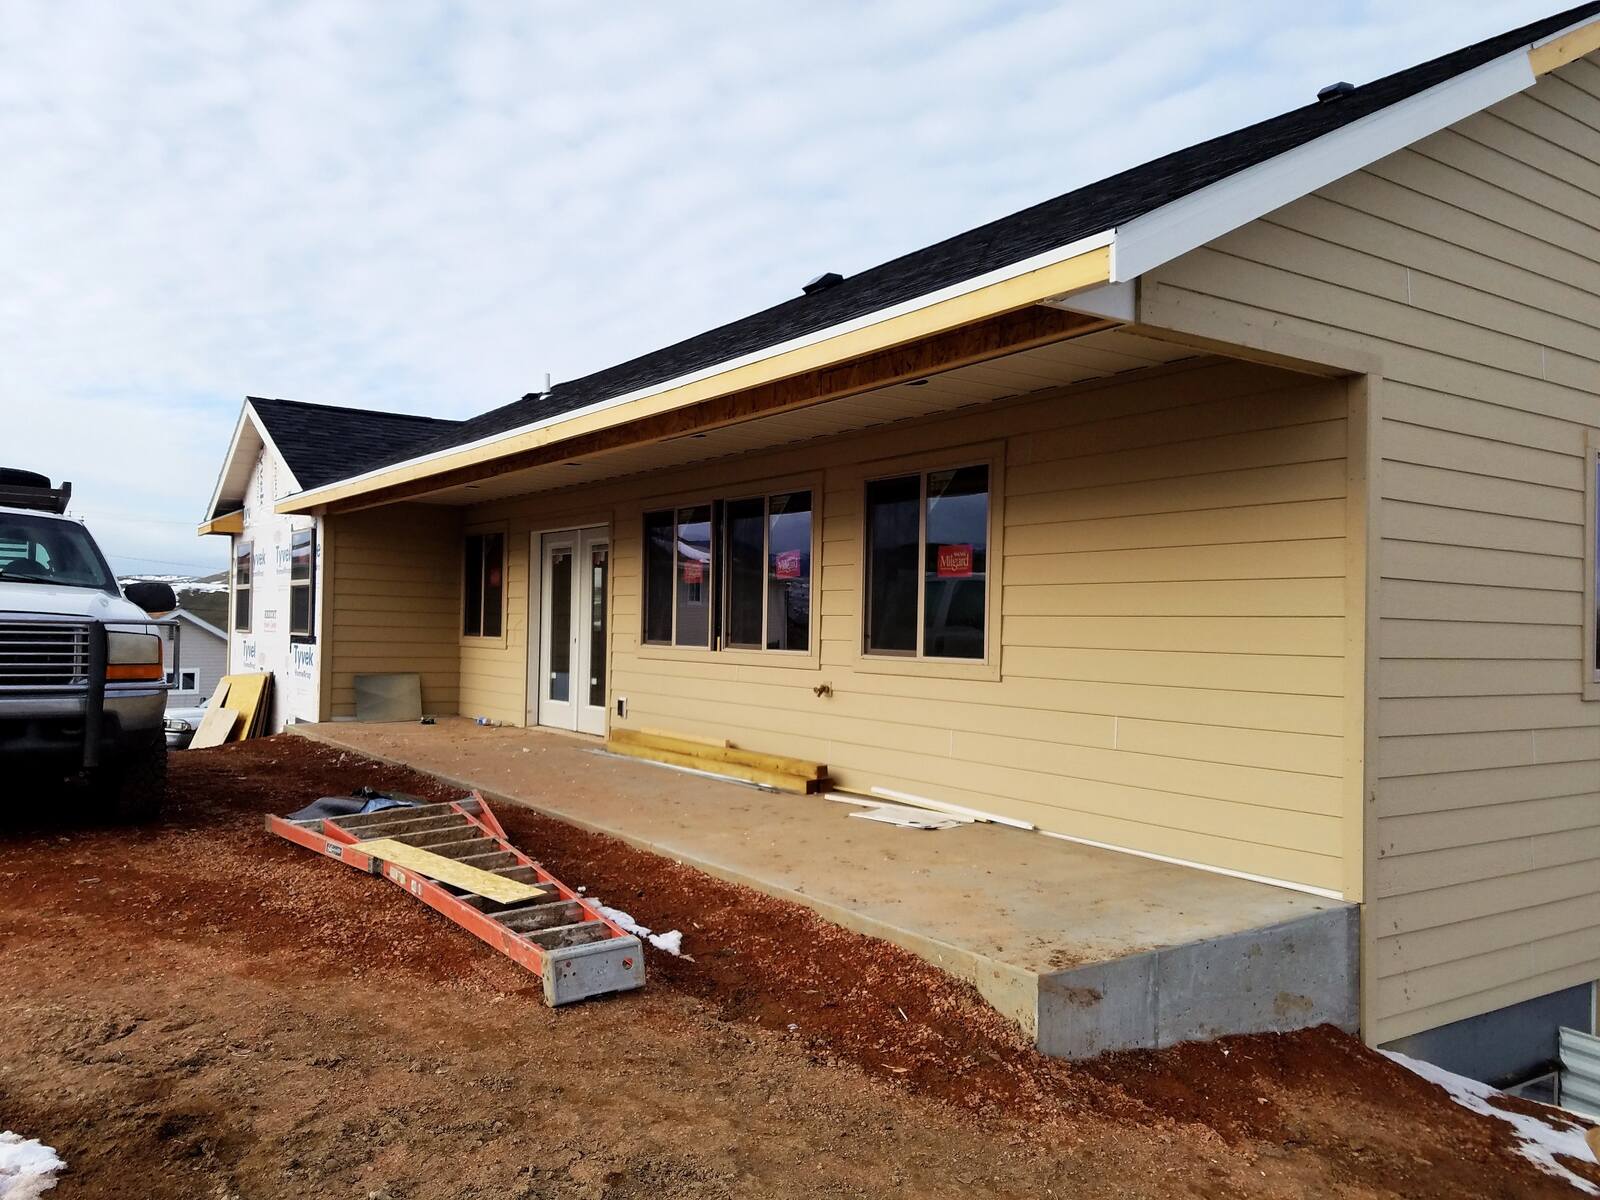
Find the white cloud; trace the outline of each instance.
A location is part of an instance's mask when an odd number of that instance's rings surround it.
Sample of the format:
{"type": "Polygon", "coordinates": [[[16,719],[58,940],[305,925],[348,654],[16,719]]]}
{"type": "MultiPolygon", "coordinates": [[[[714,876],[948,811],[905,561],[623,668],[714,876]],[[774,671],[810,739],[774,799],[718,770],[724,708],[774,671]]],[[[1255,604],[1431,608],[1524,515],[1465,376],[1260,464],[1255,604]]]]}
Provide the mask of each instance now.
{"type": "Polygon", "coordinates": [[[1117,5],[1012,1],[981,9],[958,0],[666,5],[627,0],[604,4],[212,0],[133,5],[108,0],[0,4],[0,459],[72,478],[107,547],[127,559],[221,565],[221,545],[192,538],[242,397],[251,393],[463,416],[515,399],[550,371],[562,379],[596,369],[783,299],[820,270],[853,271],[1160,153],[1308,100],[1323,82],[1367,79],[1547,13],[1535,0],[1322,5],[1125,0],[1117,5]]]}

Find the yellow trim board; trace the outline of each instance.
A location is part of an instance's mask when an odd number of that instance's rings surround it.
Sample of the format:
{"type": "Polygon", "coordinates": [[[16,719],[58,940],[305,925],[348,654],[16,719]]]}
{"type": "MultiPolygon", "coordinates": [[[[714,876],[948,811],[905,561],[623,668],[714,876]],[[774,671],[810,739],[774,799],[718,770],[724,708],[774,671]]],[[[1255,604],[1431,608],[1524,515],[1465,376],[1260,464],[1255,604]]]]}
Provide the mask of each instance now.
{"type": "Polygon", "coordinates": [[[502,903],[514,903],[550,895],[549,889],[513,880],[390,838],[380,838],[356,843],[353,848],[386,863],[392,863],[434,880],[460,888],[482,897],[502,903]]]}
{"type": "Polygon", "coordinates": [[[1528,52],[1530,66],[1536,76],[1541,76],[1600,49],[1600,21],[1594,21],[1543,44],[1531,48],[1528,52]]]}
{"type": "Polygon", "coordinates": [[[215,534],[234,535],[243,533],[243,510],[236,510],[197,525],[197,533],[201,536],[215,534]]]}
{"type": "Polygon", "coordinates": [[[367,479],[330,485],[287,498],[275,507],[278,513],[295,514],[386,487],[409,482],[635,421],[874,353],[1036,304],[1042,300],[1110,281],[1110,247],[1100,246],[1066,259],[882,321],[673,388],[423,462],[400,464],[367,479]]]}

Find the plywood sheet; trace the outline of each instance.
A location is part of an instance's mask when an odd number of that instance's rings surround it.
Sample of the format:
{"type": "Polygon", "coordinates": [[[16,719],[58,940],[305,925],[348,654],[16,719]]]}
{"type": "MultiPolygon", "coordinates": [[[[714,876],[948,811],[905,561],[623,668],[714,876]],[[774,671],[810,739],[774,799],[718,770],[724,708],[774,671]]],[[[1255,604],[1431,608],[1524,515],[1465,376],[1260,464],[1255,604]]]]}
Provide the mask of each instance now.
{"type": "Polygon", "coordinates": [[[227,741],[239,720],[240,715],[237,710],[226,707],[208,705],[199,727],[189,745],[189,749],[200,749],[218,746],[227,741]]]}
{"type": "Polygon", "coordinates": [[[227,701],[230,707],[235,710],[241,719],[228,740],[240,741],[253,736],[257,726],[257,718],[266,697],[271,675],[264,672],[259,673],[231,675],[224,677],[223,683],[228,684],[227,701]]]}
{"type": "Polygon", "coordinates": [[[436,881],[464,889],[476,895],[503,903],[512,903],[554,895],[553,890],[516,881],[390,838],[381,838],[357,843],[355,848],[379,860],[406,868],[436,881]]]}

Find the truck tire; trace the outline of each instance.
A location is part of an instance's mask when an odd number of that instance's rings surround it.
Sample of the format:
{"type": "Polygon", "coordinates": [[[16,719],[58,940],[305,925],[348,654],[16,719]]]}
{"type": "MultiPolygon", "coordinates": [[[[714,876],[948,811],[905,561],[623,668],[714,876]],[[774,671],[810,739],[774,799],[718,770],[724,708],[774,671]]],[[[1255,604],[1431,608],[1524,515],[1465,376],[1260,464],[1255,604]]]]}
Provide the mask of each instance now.
{"type": "Polygon", "coordinates": [[[143,749],[97,771],[90,782],[97,800],[111,819],[128,823],[144,823],[157,818],[165,798],[167,777],[167,750],[164,739],[149,748],[143,749]]]}

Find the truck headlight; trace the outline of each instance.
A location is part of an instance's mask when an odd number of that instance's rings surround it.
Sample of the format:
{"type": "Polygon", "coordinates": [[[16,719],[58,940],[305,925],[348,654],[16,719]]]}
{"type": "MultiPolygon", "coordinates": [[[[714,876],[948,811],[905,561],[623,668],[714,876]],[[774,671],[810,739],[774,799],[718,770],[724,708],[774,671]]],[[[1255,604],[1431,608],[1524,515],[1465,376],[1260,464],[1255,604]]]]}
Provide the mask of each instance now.
{"type": "Polygon", "coordinates": [[[141,681],[158,682],[164,679],[163,647],[161,638],[154,634],[108,631],[106,681],[141,681]]]}
{"type": "Polygon", "coordinates": [[[165,719],[164,725],[167,732],[178,733],[190,731],[192,727],[188,721],[180,718],[165,719]]]}

